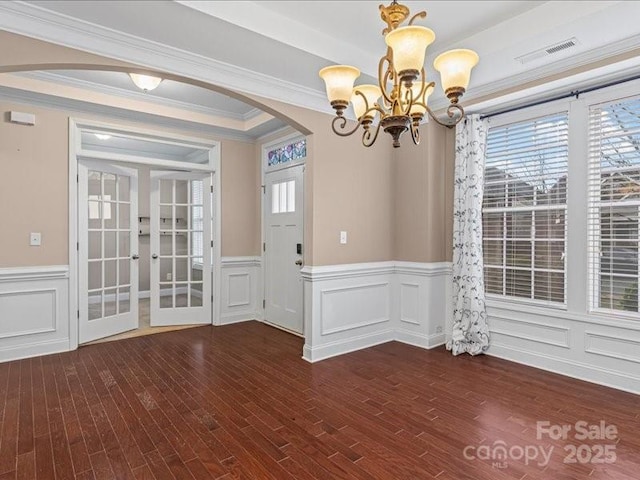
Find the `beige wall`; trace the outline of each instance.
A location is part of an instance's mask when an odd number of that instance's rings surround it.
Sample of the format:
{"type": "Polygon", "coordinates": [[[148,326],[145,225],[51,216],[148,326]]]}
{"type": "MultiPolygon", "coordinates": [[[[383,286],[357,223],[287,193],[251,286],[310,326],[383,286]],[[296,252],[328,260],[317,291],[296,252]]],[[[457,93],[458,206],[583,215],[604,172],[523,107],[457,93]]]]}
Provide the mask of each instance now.
{"type": "MultiPolygon", "coordinates": [[[[14,103],[0,102],[0,111],[4,114],[0,123],[0,218],[2,222],[2,247],[0,251],[0,267],[63,265],[68,263],[68,121],[73,112],[69,112],[14,103]],[[9,123],[5,113],[14,110],[36,114],[36,126],[23,126],[9,123]],[[42,247],[29,247],[29,232],[42,232],[42,247]]],[[[259,250],[259,212],[256,206],[256,168],[253,144],[229,140],[222,140],[221,188],[223,212],[221,221],[224,234],[222,241],[222,255],[257,255],[259,250]]],[[[140,204],[140,216],[148,209],[148,169],[141,168],[141,191],[146,191],[147,198],[142,194],[140,204]]],[[[148,237],[141,237],[140,256],[148,256],[148,237]]],[[[146,289],[148,277],[141,263],[141,288],[146,289]]],[[[97,120],[110,121],[110,119],[93,117],[97,120]]],[[[184,135],[190,132],[173,131],[184,135]]],[[[153,127],[154,130],[172,131],[153,127]]],[[[127,123],[141,127],[145,125],[127,123]]]]}
{"type": "Polygon", "coordinates": [[[255,144],[226,141],[222,142],[221,151],[222,155],[221,174],[222,183],[221,187],[222,231],[222,256],[255,256],[260,255],[261,224],[260,205],[260,167],[255,154],[256,148],[255,144]]]}
{"type": "Polygon", "coordinates": [[[306,265],[321,265],[384,261],[393,259],[393,235],[394,187],[392,180],[394,164],[391,142],[386,134],[382,133],[374,146],[370,148],[363,147],[359,133],[349,137],[340,137],[333,133],[330,126],[333,116],[259,97],[260,102],[293,118],[314,133],[307,137],[308,153],[305,174],[305,251],[304,260],[306,265]],[[348,232],[348,243],[344,245],[339,244],[339,232],[343,230],[348,232]]]}
{"type": "Polygon", "coordinates": [[[1,103],[2,120],[0,124],[0,246],[0,267],[51,265],[66,265],[68,261],[68,167],[68,130],[67,117],[64,113],[50,110],[27,108],[21,105],[1,103]],[[7,113],[12,110],[25,111],[37,114],[36,126],[17,125],[8,122],[7,113]],[[29,232],[40,232],[42,236],[42,247],[29,247],[29,232]]]}
{"type": "MultiPolygon", "coordinates": [[[[395,259],[411,261],[440,261],[446,259],[446,203],[443,129],[429,127],[424,133],[422,145],[416,148],[406,137],[401,149],[393,150],[386,135],[381,136],[374,147],[365,150],[357,136],[346,138],[337,137],[328,127],[331,116],[307,111],[309,117],[317,117],[318,133],[308,137],[310,154],[305,175],[305,209],[308,221],[305,239],[306,263],[314,265],[381,261],[395,259]],[[339,245],[340,230],[348,231],[348,245],[339,245]]],[[[37,114],[37,127],[18,126],[4,121],[0,125],[0,153],[2,160],[0,182],[0,217],[5,219],[6,234],[4,242],[7,246],[0,254],[0,267],[67,263],[67,232],[68,118],[72,113],[16,104],[0,103],[3,112],[14,110],[28,111],[37,114]],[[35,206],[47,204],[47,210],[30,214],[15,214],[22,210],[11,200],[26,189],[17,179],[27,178],[28,201],[35,206]],[[43,246],[28,247],[28,234],[32,231],[43,232],[43,246]]],[[[259,145],[228,140],[221,140],[222,256],[259,255],[261,233],[260,188],[261,178],[259,145]]],[[[142,257],[148,247],[143,236],[140,246],[142,257]]],[[[141,288],[146,288],[146,282],[141,275],[141,288]]],[[[144,210],[146,203],[141,200],[140,211],[144,210]]]]}
{"type": "Polygon", "coordinates": [[[419,262],[437,262],[451,259],[451,234],[452,204],[451,200],[453,181],[452,175],[454,160],[451,145],[453,131],[432,122],[421,127],[421,143],[417,146],[412,143],[409,138],[404,139],[402,147],[394,152],[395,170],[394,181],[396,204],[394,223],[394,256],[396,260],[419,262]]]}
{"type": "MultiPolygon", "coordinates": [[[[447,253],[442,241],[446,202],[443,184],[435,182],[434,178],[444,179],[442,168],[429,163],[412,147],[408,137],[403,138],[403,148],[394,152],[387,134],[381,133],[375,147],[363,148],[359,134],[346,138],[336,136],[329,127],[333,116],[263,98],[252,97],[252,102],[281,117],[293,119],[295,125],[308,135],[308,160],[305,175],[305,264],[320,265],[392,260],[397,256],[408,259],[436,261],[445,259],[447,253]],[[424,205],[424,199],[436,198],[432,205],[423,206],[426,210],[437,208],[436,212],[423,215],[415,210],[415,205],[424,205]],[[405,189],[404,180],[413,180],[420,173],[427,196],[416,184],[405,189]],[[339,233],[342,229],[348,232],[348,245],[339,245],[339,233]],[[406,155],[408,159],[402,170],[398,165],[406,155]],[[394,218],[401,211],[401,220],[394,218]]],[[[257,255],[260,249],[260,223],[259,194],[260,174],[257,147],[223,141],[222,186],[223,255],[257,255]],[[224,155],[228,151],[238,158],[237,163],[224,155]]],[[[49,200],[56,215],[46,215],[40,228],[49,238],[55,230],[56,240],[40,250],[39,258],[28,257],[29,249],[21,248],[17,232],[9,234],[12,254],[0,258],[0,266],[67,263],[66,170],[66,149],[62,148],[53,158],[49,158],[41,175],[46,181],[57,177],[55,198],[49,200]]],[[[43,46],[41,42],[14,36],[11,45],[19,44],[25,62],[31,65],[73,61],[106,64],[110,61],[80,53],[61,47],[43,46]]],[[[48,112],[59,120],[50,128],[57,129],[66,146],[66,128],[59,122],[67,117],[61,112],[48,112]]],[[[20,221],[9,208],[2,205],[0,215],[9,219],[6,224],[16,227],[20,221]]],[[[434,146],[428,141],[419,149],[428,149],[428,155],[440,155],[442,140],[434,140],[434,146]]],[[[26,134],[32,143],[42,145],[42,151],[54,152],[43,144],[33,131],[26,134]]],[[[34,198],[43,196],[37,182],[26,189],[34,198]]],[[[18,168],[7,173],[13,178],[25,178],[25,172],[18,168]]],[[[0,71],[13,61],[20,62],[17,58],[1,58],[0,71]]],[[[40,221],[30,216],[29,227],[23,226],[23,233],[40,221]]],[[[10,182],[2,175],[2,184],[10,182]]],[[[0,164],[0,174],[5,168],[0,164]]]]}

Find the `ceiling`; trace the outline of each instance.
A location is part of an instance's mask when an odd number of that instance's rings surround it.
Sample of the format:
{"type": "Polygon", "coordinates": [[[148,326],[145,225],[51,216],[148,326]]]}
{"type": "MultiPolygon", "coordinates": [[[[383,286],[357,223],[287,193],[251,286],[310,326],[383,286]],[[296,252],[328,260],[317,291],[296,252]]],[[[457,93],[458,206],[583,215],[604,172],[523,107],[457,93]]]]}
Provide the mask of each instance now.
{"type": "MultiPolygon", "coordinates": [[[[359,83],[371,83],[376,73],[378,60],[385,47],[377,1],[207,1],[203,0],[91,1],[36,0],[21,4],[20,8],[33,14],[47,15],[106,34],[116,32],[129,39],[143,40],[197,60],[212,61],[223,71],[232,71],[244,82],[238,89],[293,103],[308,103],[303,106],[327,111],[323,85],[317,74],[319,68],[336,63],[354,64],[364,72],[359,83]],[[300,93],[294,100],[287,94],[291,90],[300,93]]],[[[436,38],[427,55],[428,78],[439,80],[429,68],[435,55],[450,48],[465,47],[478,51],[481,59],[473,74],[467,100],[493,94],[536,79],[561,74],[572,68],[599,61],[640,47],[636,18],[640,18],[640,2],[610,1],[406,1],[413,13],[427,9],[427,19],[418,22],[435,30],[436,38]],[[523,64],[516,58],[572,38],[577,42],[575,47],[523,64]]],[[[187,109],[202,110],[237,119],[247,119],[259,112],[241,102],[200,88],[166,81],[155,91],[147,93],[147,100],[177,102],[187,109]]],[[[106,72],[80,72],[60,71],[48,77],[53,81],[97,86],[131,94],[137,93],[126,75],[106,72]]],[[[438,88],[431,104],[442,107],[447,102],[438,88]]]]}

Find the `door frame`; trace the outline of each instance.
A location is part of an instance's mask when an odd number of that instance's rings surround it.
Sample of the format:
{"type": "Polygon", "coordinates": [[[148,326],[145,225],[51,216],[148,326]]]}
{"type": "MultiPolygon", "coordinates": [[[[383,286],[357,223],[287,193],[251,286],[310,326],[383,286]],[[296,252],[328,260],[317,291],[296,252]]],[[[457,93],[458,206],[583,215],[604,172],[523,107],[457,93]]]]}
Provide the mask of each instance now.
{"type": "Polygon", "coordinates": [[[261,271],[260,275],[261,285],[260,291],[261,295],[258,299],[259,309],[262,315],[262,321],[275,328],[281,329],[289,333],[305,338],[306,333],[304,329],[305,324],[304,319],[304,291],[302,297],[303,331],[301,335],[272,323],[266,321],[266,298],[267,288],[266,265],[266,253],[265,249],[266,241],[266,218],[268,206],[266,200],[266,175],[270,173],[279,171],[299,166],[303,167],[302,183],[303,187],[302,223],[303,261],[304,262],[306,247],[306,240],[305,236],[306,226],[305,204],[306,190],[306,160],[309,155],[307,142],[307,156],[302,160],[292,161],[278,167],[268,169],[268,152],[274,149],[302,139],[308,139],[308,137],[297,131],[293,131],[277,137],[277,138],[260,144],[261,150],[261,155],[260,159],[261,167],[261,184],[260,193],[261,207],[260,211],[261,215],[261,248],[260,252],[261,264],[261,271]]]}
{"type": "Polygon", "coordinates": [[[68,199],[69,267],[69,350],[78,349],[79,339],[79,258],[78,244],[79,240],[78,169],[79,158],[134,164],[142,164],[160,168],[212,173],[213,199],[213,213],[212,239],[214,246],[212,253],[212,313],[211,324],[219,326],[221,315],[220,295],[221,255],[221,180],[220,176],[221,142],[212,140],[169,133],[150,129],[83,119],[76,117],[69,117],[69,156],[68,199]],[[189,145],[209,149],[209,163],[205,165],[150,158],[120,153],[116,154],[82,150],[81,137],[83,131],[94,133],[104,132],[111,135],[115,134],[127,137],[146,137],[170,144],[189,145]]]}

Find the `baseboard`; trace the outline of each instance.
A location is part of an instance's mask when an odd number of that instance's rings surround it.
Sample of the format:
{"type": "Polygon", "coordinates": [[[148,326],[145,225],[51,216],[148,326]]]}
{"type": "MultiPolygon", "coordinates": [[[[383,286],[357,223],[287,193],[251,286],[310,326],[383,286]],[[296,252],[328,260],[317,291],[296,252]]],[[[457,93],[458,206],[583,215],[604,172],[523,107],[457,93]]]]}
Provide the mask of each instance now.
{"type": "Polygon", "coordinates": [[[70,351],[70,343],[68,338],[65,339],[58,339],[54,340],[19,344],[11,347],[7,347],[0,349],[0,362],[11,361],[34,357],[70,351]]]}
{"type": "Polygon", "coordinates": [[[252,312],[246,312],[244,313],[224,314],[221,316],[220,325],[227,325],[249,321],[259,320],[256,314],[252,312]]]}
{"type": "Polygon", "coordinates": [[[635,394],[640,394],[640,377],[635,377],[623,374],[617,371],[607,369],[562,358],[524,350],[511,348],[506,346],[493,344],[486,353],[488,355],[573,378],[601,385],[635,394]]]}
{"type": "Polygon", "coordinates": [[[382,331],[358,336],[325,344],[315,347],[311,347],[306,344],[303,348],[303,359],[311,363],[374,346],[395,340],[395,333],[393,329],[389,329],[382,331]]]}
{"type": "Polygon", "coordinates": [[[395,334],[395,340],[399,342],[427,349],[431,349],[443,345],[446,341],[444,333],[440,334],[425,335],[423,334],[417,333],[402,329],[396,329],[395,334]]]}

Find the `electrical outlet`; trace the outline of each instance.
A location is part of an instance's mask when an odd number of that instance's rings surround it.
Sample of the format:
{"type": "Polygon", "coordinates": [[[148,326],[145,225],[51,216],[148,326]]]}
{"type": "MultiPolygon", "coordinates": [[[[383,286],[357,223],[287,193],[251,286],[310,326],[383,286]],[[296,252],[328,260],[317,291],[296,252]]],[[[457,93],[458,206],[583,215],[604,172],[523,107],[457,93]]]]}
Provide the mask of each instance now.
{"type": "Polygon", "coordinates": [[[166,279],[167,281],[171,281],[172,279],[172,273],[167,273],[166,275],[166,279]]]}
{"type": "Polygon", "coordinates": [[[340,231],[340,244],[347,244],[347,232],[345,231],[340,231]]]}

